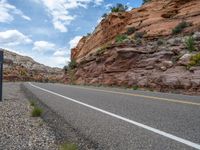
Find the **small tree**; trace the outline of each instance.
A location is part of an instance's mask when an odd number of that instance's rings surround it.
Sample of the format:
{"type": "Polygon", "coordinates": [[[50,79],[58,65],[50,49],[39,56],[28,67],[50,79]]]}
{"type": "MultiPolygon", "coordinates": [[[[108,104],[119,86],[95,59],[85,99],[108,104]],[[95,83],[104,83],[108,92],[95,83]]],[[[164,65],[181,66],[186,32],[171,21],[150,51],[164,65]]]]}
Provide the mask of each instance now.
{"type": "Polygon", "coordinates": [[[75,59],[73,59],[69,62],[68,66],[68,70],[69,68],[70,70],[76,68],[77,67],[77,63],[75,59]]]}
{"type": "Polygon", "coordinates": [[[128,7],[127,5],[124,5],[120,3],[117,3],[119,4],[115,4],[117,5],[113,7],[110,7],[112,13],[113,12],[123,12],[127,11],[128,7]]]}
{"type": "Polygon", "coordinates": [[[102,16],[103,20],[104,19],[109,15],[106,13],[104,13],[102,16]]]}

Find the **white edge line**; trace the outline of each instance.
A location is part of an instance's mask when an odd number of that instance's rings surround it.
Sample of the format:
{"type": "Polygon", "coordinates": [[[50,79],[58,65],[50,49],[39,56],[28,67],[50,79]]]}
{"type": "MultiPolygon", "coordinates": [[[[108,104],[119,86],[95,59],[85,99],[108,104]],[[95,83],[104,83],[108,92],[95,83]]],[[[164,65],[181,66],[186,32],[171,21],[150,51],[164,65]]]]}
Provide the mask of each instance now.
{"type": "Polygon", "coordinates": [[[118,115],[112,113],[98,108],[84,103],[68,97],[62,95],[46,89],[40,87],[32,84],[32,83],[29,82],[29,83],[31,86],[41,90],[52,94],[63,98],[68,100],[79,104],[87,107],[92,109],[103,113],[116,118],[132,124],[145,129],[153,132],[168,138],[184,144],[189,146],[200,150],[200,144],[194,143],[190,141],[184,139],[171,134],[165,132],[154,128],[138,122],[134,121],[118,115]]]}

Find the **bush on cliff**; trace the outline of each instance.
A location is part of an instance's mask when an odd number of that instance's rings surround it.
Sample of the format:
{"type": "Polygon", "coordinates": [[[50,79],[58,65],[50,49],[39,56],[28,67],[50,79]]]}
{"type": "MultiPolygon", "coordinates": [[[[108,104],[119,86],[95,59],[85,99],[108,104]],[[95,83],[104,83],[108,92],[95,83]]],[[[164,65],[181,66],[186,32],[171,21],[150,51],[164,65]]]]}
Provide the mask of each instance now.
{"type": "Polygon", "coordinates": [[[77,62],[73,59],[67,64],[69,65],[64,66],[63,69],[64,73],[66,74],[71,70],[75,69],[77,66],[77,62]]]}
{"type": "Polygon", "coordinates": [[[113,7],[110,7],[112,13],[113,12],[123,12],[127,11],[128,8],[129,7],[120,3],[117,3],[119,4],[115,4],[117,5],[113,7]]]}
{"type": "Polygon", "coordinates": [[[109,15],[106,13],[104,13],[102,16],[103,20],[104,19],[109,15]]]}
{"type": "Polygon", "coordinates": [[[189,24],[187,22],[183,21],[177,25],[172,31],[172,34],[177,34],[182,32],[185,28],[189,26],[189,24]]]}
{"type": "Polygon", "coordinates": [[[195,41],[193,37],[191,36],[189,37],[185,40],[185,44],[187,48],[190,52],[192,52],[198,49],[195,47],[195,41]]]}
{"type": "Polygon", "coordinates": [[[136,30],[136,28],[134,27],[129,27],[127,30],[126,34],[129,35],[133,34],[136,30]]]}
{"type": "Polygon", "coordinates": [[[200,64],[200,53],[196,54],[195,55],[191,57],[189,65],[189,67],[195,66],[199,66],[200,64]]]}
{"type": "Polygon", "coordinates": [[[123,43],[124,41],[124,40],[128,39],[128,36],[124,34],[116,36],[115,40],[117,44],[118,43],[123,43]]]}
{"type": "Polygon", "coordinates": [[[77,63],[75,59],[73,59],[69,62],[68,66],[68,70],[69,68],[71,70],[76,68],[77,67],[77,63]]]}

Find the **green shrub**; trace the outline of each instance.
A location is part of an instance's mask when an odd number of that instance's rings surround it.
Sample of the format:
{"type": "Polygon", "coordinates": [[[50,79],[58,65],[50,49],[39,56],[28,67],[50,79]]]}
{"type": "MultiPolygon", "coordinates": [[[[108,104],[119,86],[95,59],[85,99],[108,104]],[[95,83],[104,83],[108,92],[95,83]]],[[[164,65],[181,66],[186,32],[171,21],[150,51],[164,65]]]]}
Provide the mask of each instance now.
{"type": "Polygon", "coordinates": [[[33,106],[35,106],[35,104],[36,106],[35,101],[30,101],[30,105],[33,106]]]}
{"type": "Polygon", "coordinates": [[[186,22],[184,21],[180,23],[172,30],[173,35],[174,34],[177,34],[182,32],[185,28],[189,26],[190,25],[186,22]]]}
{"type": "Polygon", "coordinates": [[[41,116],[41,115],[43,111],[41,108],[35,107],[34,108],[32,111],[32,117],[37,117],[41,116]]]}
{"type": "Polygon", "coordinates": [[[123,34],[124,35],[120,35],[116,36],[115,40],[117,44],[118,43],[123,43],[124,40],[128,39],[128,36],[123,34]]]}
{"type": "Polygon", "coordinates": [[[68,69],[72,70],[70,69],[75,69],[77,67],[77,63],[75,59],[73,59],[69,62],[68,67],[68,69]]]}
{"type": "Polygon", "coordinates": [[[145,33],[143,32],[136,32],[134,36],[136,38],[134,39],[142,38],[143,38],[143,37],[145,33]]]}
{"type": "Polygon", "coordinates": [[[104,19],[109,15],[106,13],[104,13],[102,16],[103,20],[104,19]]]}
{"type": "Polygon", "coordinates": [[[66,144],[62,144],[59,149],[60,150],[78,150],[77,146],[74,144],[70,144],[64,143],[66,144]]]}
{"type": "Polygon", "coordinates": [[[188,67],[197,66],[199,66],[200,64],[200,53],[197,54],[191,57],[190,62],[188,67]]]}
{"type": "Polygon", "coordinates": [[[111,12],[123,12],[127,11],[128,7],[128,6],[118,3],[117,5],[116,3],[116,6],[110,8],[111,10],[111,12]]]}
{"type": "Polygon", "coordinates": [[[159,46],[164,44],[164,41],[162,39],[158,39],[157,42],[158,47],[159,46]]]}
{"type": "Polygon", "coordinates": [[[136,30],[136,28],[134,27],[129,27],[127,30],[126,34],[129,35],[133,34],[136,30]]]}
{"type": "Polygon", "coordinates": [[[138,90],[139,87],[136,85],[135,85],[131,88],[134,90],[138,90]]]}
{"type": "Polygon", "coordinates": [[[190,52],[192,52],[198,49],[195,47],[195,41],[193,37],[191,36],[189,37],[185,40],[185,44],[187,48],[190,52]]]}
{"type": "Polygon", "coordinates": [[[134,40],[135,44],[138,46],[142,45],[142,39],[140,38],[138,38],[134,40]]]}

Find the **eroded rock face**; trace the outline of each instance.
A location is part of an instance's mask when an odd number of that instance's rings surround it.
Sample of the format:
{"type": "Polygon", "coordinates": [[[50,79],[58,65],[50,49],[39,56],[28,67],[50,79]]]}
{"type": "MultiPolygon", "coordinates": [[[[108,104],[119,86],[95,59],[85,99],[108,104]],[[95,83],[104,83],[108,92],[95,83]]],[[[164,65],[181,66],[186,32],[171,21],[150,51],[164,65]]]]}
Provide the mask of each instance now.
{"type": "MultiPolygon", "coordinates": [[[[82,59],[74,71],[74,83],[81,84],[93,84],[110,85],[132,87],[137,85],[141,88],[154,89],[161,91],[178,91],[178,90],[186,92],[200,92],[200,66],[193,66],[188,68],[190,61],[191,56],[200,53],[200,49],[196,51],[190,53],[185,44],[186,37],[182,37],[181,35],[178,37],[163,38],[164,43],[159,46],[155,40],[148,40],[144,42],[146,44],[136,45],[130,45],[129,43],[117,44],[112,45],[101,53],[97,52],[92,54],[89,56],[82,59]],[[173,41],[178,39],[176,38],[180,39],[179,44],[175,44],[167,41],[173,41]]],[[[195,48],[200,44],[200,40],[195,40],[195,48]]]]}
{"type": "MultiPolygon", "coordinates": [[[[79,62],[81,58],[82,58],[95,51],[99,48],[110,43],[112,43],[117,35],[122,34],[126,32],[128,28],[132,27],[136,29],[136,32],[144,32],[146,38],[152,38],[150,39],[157,38],[163,36],[167,36],[171,35],[172,31],[180,22],[185,21],[190,23],[191,25],[184,30],[185,34],[187,32],[197,31],[200,30],[200,9],[199,11],[200,1],[198,0],[152,0],[152,2],[146,4],[139,8],[131,10],[131,11],[123,13],[112,13],[98,25],[93,33],[89,36],[82,38],[76,48],[72,49],[71,57],[79,62]]],[[[182,42],[178,39],[173,39],[173,41],[168,41],[174,43],[176,46],[177,42],[182,42]]],[[[199,34],[196,34],[195,37],[199,39],[199,34]]]]}
{"type": "Polygon", "coordinates": [[[3,66],[4,72],[4,80],[9,81],[38,81],[42,82],[53,81],[57,81],[61,78],[63,74],[61,69],[57,68],[52,68],[36,62],[31,58],[26,56],[22,56],[12,52],[5,50],[4,51],[4,62],[3,66]]]}

